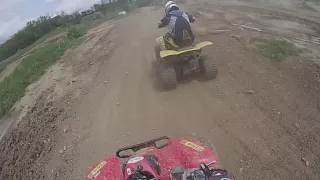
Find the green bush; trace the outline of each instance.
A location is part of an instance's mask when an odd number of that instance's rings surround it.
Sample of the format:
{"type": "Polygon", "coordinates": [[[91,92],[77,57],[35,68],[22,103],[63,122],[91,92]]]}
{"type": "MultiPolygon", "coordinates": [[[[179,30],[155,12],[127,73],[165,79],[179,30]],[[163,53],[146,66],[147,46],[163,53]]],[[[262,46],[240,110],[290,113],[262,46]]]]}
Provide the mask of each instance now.
{"type": "Polygon", "coordinates": [[[137,5],[129,3],[124,3],[126,4],[122,5],[122,9],[127,12],[129,12],[135,9],[136,7],[135,6],[137,5]]]}
{"type": "Polygon", "coordinates": [[[151,5],[156,1],[154,0],[136,0],[135,5],[136,3],[137,7],[143,7],[151,5]]]}
{"type": "Polygon", "coordinates": [[[47,34],[60,27],[66,27],[71,24],[73,25],[80,24],[82,18],[80,14],[76,12],[69,14],[62,12],[61,14],[54,17],[46,16],[41,16],[36,20],[28,21],[25,26],[12,36],[8,40],[2,44],[0,44],[0,61],[4,60],[15,54],[19,49],[21,50],[26,48],[47,34]]]}
{"type": "Polygon", "coordinates": [[[68,30],[67,35],[67,36],[69,40],[76,39],[82,36],[80,32],[75,28],[72,28],[68,30]]]}
{"type": "Polygon", "coordinates": [[[104,15],[100,12],[95,12],[93,15],[93,19],[96,20],[103,19],[104,17],[104,15]]]}

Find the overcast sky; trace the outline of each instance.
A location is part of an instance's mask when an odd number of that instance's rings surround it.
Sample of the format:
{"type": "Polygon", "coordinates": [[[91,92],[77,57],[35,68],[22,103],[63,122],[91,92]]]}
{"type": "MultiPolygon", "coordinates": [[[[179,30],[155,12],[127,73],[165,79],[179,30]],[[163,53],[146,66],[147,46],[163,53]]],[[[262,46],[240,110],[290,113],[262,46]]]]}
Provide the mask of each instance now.
{"type": "Polygon", "coordinates": [[[12,35],[25,25],[29,21],[37,18],[41,15],[44,15],[48,13],[53,14],[57,13],[62,11],[71,12],[75,10],[82,10],[88,8],[93,4],[101,0],[0,0],[0,44],[6,40],[12,35]]]}

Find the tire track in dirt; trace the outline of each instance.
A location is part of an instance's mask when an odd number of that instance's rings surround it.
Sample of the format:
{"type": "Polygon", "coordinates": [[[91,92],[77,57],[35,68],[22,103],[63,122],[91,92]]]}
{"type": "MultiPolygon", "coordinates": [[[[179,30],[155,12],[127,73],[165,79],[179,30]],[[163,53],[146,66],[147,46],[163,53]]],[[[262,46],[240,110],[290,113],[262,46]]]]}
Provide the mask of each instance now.
{"type": "MultiPolygon", "coordinates": [[[[106,87],[97,86],[93,88],[87,97],[85,97],[78,107],[77,113],[80,118],[80,122],[86,122],[81,131],[86,138],[81,142],[78,156],[74,159],[82,160],[75,172],[85,172],[91,164],[93,164],[100,158],[108,154],[114,153],[117,148],[161,135],[178,136],[214,136],[218,137],[224,133],[214,122],[213,115],[210,111],[214,107],[201,82],[193,81],[180,85],[176,90],[167,92],[161,92],[152,85],[154,80],[150,75],[152,64],[155,58],[153,52],[153,46],[155,42],[155,37],[161,35],[162,31],[155,31],[155,25],[151,23],[144,26],[138,26],[135,24],[141,22],[142,17],[147,22],[154,22],[161,17],[162,11],[156,11],[151,14],[149,8],[141,10],[140,14],[136,14],[120,21],[116,26],[116,31],[118,35],[117,47],[107,66],[101,67],[101,72],[95,81],[102,82],[107,79],[108,83],[106,87]]],[[[215,144],[218,146],[226,141],[232,141],[231,137],[227,136],[222,140],[217,138],[215,144]]],[[[226,148],[225,150],[230,156],[233,150],[226,148]]],[[[74,173],[71,177],[78,177],[74,173]]]]}
{"type": "MultiPolygon", "coordinates": [[[[118,148],[159,136],[166,135],[174,137],[184,136],[205,137],[213,143],[223,166],[242,179],[250,179],[254,177],[259,179],[285,179],[307,177],[314,179],[315,177],[310,170],[305,170],[300,158],[308,153],[290,147],[296,141],[292,138],[291,127],[287,127],[287,121],[282,121],[283,117],[271,118],[278,114],[271,109],[275,108],[287,113],[287,107],[283,103],[282,95],[287,90],[297,86],[294,82],[283,87],[279,86],[282,81],[275,81],[270,84],[269,80],[274,80],[280,71],[268,62],[256,61],[257,57],[243,50],[241,44],[227,36],[211,37],[213,36],[201,36],[198,40],[210,40],[215,43],[203,53],[213,55],[216,59],[220,72],[217,79],[212,81],[203,81],[196,77],[191,77],[178,85],[176,90],[164,92],[158,90],[156,85],[152,67],[154,61],[153,46],[156,38],[164,32],[155,30],[155,22],[162,16],[162,11],[144,7],[141,11],[117,22],[114,29],[118,37],[116,41],[117,47],[107,65],[101,65],[100,73],[94,81],[98,84],[108,80],[108,84],[92,87],[89,94],[83,98],[75,108],[82,125],[81,132],[83,137],[77,149],[77,156],[73,157],[74,166],[71,173],[67,174],[65,179],[80,179],[89,167],[103,157],[114,153],[118,148]],[[252,89],[256,90],[251,96],[245,92],[252,89]],[[262,107],[258,102],[263,102],[262,107]]],[[[301,89],[297,89],[295,93],[300,93],[301,89]]],[[[195,25],[201,27],[201,23],[195,25]]]]}

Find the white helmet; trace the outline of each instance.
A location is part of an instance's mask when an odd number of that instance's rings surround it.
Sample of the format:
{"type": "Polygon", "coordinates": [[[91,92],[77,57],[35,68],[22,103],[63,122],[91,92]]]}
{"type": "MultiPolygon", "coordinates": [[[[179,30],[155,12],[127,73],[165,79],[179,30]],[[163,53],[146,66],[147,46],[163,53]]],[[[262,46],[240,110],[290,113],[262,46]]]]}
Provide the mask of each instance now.
{"type": "Polygon", "coordinates": [[[173,7],[177,7],[178,8],[177,4],[173,1],[168,1],[165,5],[165,13],[168,14],[170,9],[173,7]]]}

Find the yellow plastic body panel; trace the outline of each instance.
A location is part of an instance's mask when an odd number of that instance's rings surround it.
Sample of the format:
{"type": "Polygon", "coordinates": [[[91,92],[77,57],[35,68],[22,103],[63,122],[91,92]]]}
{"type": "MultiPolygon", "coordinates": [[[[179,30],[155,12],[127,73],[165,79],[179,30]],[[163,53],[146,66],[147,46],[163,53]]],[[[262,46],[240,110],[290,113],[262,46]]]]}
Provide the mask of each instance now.
{"type": "MultiPolygon", "coordinates": [[[[160,57],[163,58],[170,56],[173,56],[182,54],[187,52],[196,51],[201,49],[206,46],[212,45],[213,43],[209,41],[205,41],[200,43],[199,43],[193,46],[190,46],[190,48],[183,48],[180,50],[166,50],[160,51],[160,57]]],[[[157,42],[159,42],[158,40],[157,38],[157,42]]]]}

